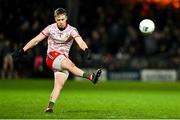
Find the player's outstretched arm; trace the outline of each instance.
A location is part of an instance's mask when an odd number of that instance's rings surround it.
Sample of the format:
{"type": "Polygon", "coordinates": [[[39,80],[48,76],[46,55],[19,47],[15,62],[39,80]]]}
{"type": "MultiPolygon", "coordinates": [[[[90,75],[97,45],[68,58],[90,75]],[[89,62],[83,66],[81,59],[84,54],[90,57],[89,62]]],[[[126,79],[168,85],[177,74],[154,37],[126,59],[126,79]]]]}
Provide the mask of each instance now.
{"type": "Polygon", "coordinates": [[[79,47],[83,50],[84,50],[89,47],[87,45],[80,36],[78,37],[76,37],[75,40],[79,47]]]}
{"type": "Polygon", "coordinates": [[[75,40],[80,48],[84,51],[84,55],[86,58],[86,59],[90,60],[91,58],[91,52],[87,45],[80,36],[78,37],[76,37],[75,40]]]}
{"type": "Polygon", "coordinates": [[[23,50],[24,52],[31,48],[35,46],[44,39],[47,37],[41,33],[35,37],[28,42],[23,48],[23,50]]]}
{"type": "Polygon", "coordinates": [[[24,47],[17,50],[18,51],[13,52],[12,56],[15,58],[17,58],[23,55],[24,55],[25,52],[29,49],[35,46],[46,37],[47,36],[45,36],[41,33],[35,37],[28,42],[24,47]]]}

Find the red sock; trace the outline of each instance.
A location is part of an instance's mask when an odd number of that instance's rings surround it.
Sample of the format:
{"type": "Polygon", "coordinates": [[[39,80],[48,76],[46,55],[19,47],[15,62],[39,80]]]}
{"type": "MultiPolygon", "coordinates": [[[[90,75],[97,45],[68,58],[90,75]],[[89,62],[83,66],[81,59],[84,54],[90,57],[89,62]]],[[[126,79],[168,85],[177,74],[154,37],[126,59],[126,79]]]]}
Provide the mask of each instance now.
{"type": "Polygon", "coordinates": [[[92,74],[90,73],[88,73],[84,72],[82,78],[87,78],[85,79],[91,80],[92,78],[91,79],[92,74]]]}

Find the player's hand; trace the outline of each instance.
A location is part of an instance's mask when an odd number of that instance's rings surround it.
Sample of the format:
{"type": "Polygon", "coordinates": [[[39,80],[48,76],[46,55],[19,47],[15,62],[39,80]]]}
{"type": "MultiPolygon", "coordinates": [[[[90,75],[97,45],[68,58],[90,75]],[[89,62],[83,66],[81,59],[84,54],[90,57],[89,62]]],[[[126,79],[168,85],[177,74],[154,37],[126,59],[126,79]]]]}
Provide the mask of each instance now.
{"type": "Polygon", "coordinates": [[[86,60],[91,60],[91,53],[90,49],[86,48],[84,51],[84,56],[86,60]]]}
{"type": "Polygon", "coordinates": [[[17,50],[12,53],[12,55],[13,59],[17,59],[23,56],[25,52],[25,51],[21,48],[17,50]]]}

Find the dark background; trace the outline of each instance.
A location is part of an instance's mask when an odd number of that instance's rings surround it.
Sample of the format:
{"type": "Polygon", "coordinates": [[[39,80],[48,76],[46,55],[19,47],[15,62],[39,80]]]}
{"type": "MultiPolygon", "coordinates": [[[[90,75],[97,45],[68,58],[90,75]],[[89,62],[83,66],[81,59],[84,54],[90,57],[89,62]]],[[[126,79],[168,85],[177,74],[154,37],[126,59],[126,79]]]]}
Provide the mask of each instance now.
{"type": "MultiPolygon", "coordinates": [[[[77,28],[80,34],[86,42],[92,51],[93,60],[88,62],[83,60],[81,56],[81,52],[76,44],[74,44],[70,53],[70,58],[74,61],[76,65],[82,68],[95,68],[102,67],[108,70],[145,69],[179,69],[180,59],[179,55],[180,51],[180,0],[105,0],[99,0],[95,1],[91,0],[42,0],[44,1],[36,0],[0,0],[0,56],[1,68],[2,70],[3,59],[4,55],[13,51],[23,46],[32,38],[38,34],[49,24],[53,23],[54,21],[53,13],[56,8],[61,7],[67,9],[69,18],[67,22],[77,28]],[[148,18],[153,20],[156,26],[156,28],[152,35],[143,35],[139,30],[139,24],[142,19],[148,18]],[[6,47],[5,45],[8,40],[11,43],[6,47]]],[[[15,71],[17,71],[19,77],[48,77],[52,75],[50,70],[46,66],[45,62],[46,50],[46,40],[45,40],[36,47],[35,47],[27,52],[27,54],[20,60],[15,62],[15,71]],[[37,61],[42,59],[43,61],[39,63],[37,61]]]]}

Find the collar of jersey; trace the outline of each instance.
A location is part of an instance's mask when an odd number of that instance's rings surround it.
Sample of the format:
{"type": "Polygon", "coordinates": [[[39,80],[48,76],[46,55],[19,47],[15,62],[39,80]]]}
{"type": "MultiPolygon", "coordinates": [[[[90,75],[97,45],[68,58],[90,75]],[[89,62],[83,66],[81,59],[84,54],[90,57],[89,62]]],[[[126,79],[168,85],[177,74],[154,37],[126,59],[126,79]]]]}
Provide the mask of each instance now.
{"type": "Polygon", "coordinates": [[[66,29],[68,25],[67,22],[64,28],[60,28],[57,26],[60,31],[62,31],[66,29]]]}

